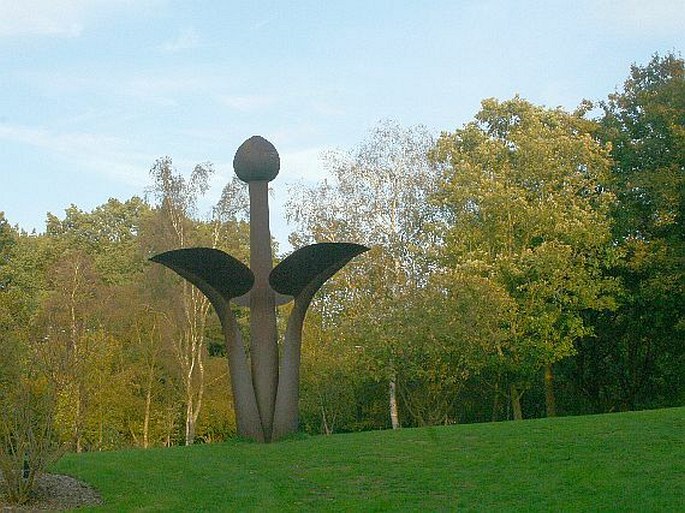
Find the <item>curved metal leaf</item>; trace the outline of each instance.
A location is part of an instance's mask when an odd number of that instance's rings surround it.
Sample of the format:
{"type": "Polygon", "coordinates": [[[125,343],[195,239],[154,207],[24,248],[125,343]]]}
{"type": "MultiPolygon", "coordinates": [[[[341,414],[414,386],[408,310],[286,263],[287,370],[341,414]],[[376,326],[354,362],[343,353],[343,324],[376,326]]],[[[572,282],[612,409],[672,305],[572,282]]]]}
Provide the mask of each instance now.
{"type": "Polygon", "coordinates": [[[150,260],[161,264],[173,270],[196,286],[211,300],[217,294],[226,301],[244,294],[250,290],[254,282],[254,276],[252,272],[246,265],[219,249],[198,247],[173,250],[153,256],[150,260]]]}
{"type": "Polygon", "coordinates": [[[354,257],[368,250],[366,246],[350,243],[320,243],[301,248],[290,255],[272,270],[269,277],[270,286],[277,292],[281,294],[297,297],[307,288],[313,295],[324,282],[332,276],[354,257]]]}

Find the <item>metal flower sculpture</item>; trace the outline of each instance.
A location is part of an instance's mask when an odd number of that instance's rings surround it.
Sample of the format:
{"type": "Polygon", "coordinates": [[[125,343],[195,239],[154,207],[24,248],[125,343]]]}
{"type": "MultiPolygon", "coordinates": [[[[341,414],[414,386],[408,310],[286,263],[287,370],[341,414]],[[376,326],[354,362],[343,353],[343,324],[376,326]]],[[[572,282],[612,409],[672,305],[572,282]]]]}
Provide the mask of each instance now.
{"type": "Polygon", "coordinates": [[[226,344],[238,434],[262,442],[277,440],[298,430],[299,373],[303,322],[308,307],[314,295],[325,282],[353,258],[369,249],[363,245],[348,243],[321,243],[304,247],[294,252],[272,269],[272,257],[268,202],[268,182],[276,177],[280,168],[280,158],[274,146],[261,136],[253,136],[238,148],[233,163],[237,176],[249,185],[250,205],[250,268],[221,250],[209,248],[188,248],[169,251],[152,257],[152,261],[165,265],[200,289],[212,304],[220,320],[226,344]],[[230,301],[250,309],[250,348],[245,347],[230,305],[230,301]],[[276,306],[294,301],[280,352],[280,367],[278,336],[276,324],[276,306]]]}

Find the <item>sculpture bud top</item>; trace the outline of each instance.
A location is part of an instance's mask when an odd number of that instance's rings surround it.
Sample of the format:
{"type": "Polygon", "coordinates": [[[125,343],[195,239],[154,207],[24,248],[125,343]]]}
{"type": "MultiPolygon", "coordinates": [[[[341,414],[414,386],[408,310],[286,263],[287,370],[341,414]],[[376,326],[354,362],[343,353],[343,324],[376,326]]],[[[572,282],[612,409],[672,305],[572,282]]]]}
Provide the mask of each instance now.
{"type": "Polygon", "coordinates": [[[277,176],[280,168],[280,159],[276,148],[267,140],[260,136],[253,136],[240,145],[234,157],[233,164],[236,175],[244,182],[261,181],[271,181],[277,176]]]}

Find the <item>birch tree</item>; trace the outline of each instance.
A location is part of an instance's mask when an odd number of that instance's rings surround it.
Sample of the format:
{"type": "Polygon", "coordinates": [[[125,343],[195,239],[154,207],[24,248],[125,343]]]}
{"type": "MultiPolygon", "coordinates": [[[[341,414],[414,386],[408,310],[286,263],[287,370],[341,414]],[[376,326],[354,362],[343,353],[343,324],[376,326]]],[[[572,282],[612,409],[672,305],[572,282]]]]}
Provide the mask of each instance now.
{"type": "MultiPolygon", "coordinates": [[[[178,322],[178,333],[173,343],[174,352],[179,368],[183,385],[185,404],[185,444],[190,445],[194,442],[196,425],[202,406],[204,392],[205,356],[205,330],[210,304],[204,295],[189,283],[182,281],[180,294],[181,302],[178,322]]],[[[207,192],[213,169],[209,164],[197,165],[187,180],[175,170],[169,156],[156,161],[150,172],[153,181],[152,192],[158,204],[166,249],[188,246],[192,241],[192,217],[196,215],[198,199],[207,192]]]]}
{"type": "MultiPolygon", "coordinates": [[[[238,221],[247,210],[248,203],[245,190],[235,178],[229,182],[223,190],[217,205],[211,210],[211,219],[207,222],[198,222],[198,200],[209,190],[209,178],[215,173],[211,163],[198,164],[187,179],[176,171],[170,158],[166,157],[157,160],[149,172],[153,181],[151,192],[158,206],[162,232],[161,244],[154,251],[184,248],[199,245],[215,248],[230,246],[231,252],[241,254],[240,247],[244,239],[238,221]]],[[[206,331],[211,308],[210,302],[200,290],[183,279],[180,284],[180,310],[177,322],[179,333],[174,341],[174,351],[181,375],[185,398],[185,444],[190,445],[194,442],[197,423],[203,403],[205,389],[206,331]]]]}
{"type": "Polygon", "coordinates": [[[426,201],[435,183],[436,174],[426,158],[432,143],[432,137],[424,127],[404,128],[392,121],[383,121],[376,126],[365,141],[351,151],[331,151],[323,155],[324,166],[330,176],[316,185],[301,185],[290,190],[292,197],[287,206],[288,218],[296,223],[299,229],[290,240],[297,247],[310,242],[352,241],[371,246],[363,274],[352,267],[336,280],[342,287],[326,289],[330,295],[339,295],[333,303],[324,297],[318,300],[319,308],[326,304],[324,318],[334,319],[337,311],[335,306],[356,290],[360,292],[354,299],[358,314],[354,319],[358,327],[363,325],[368,338],[374,339],[366,350],[382,360],[378,372],[388,384],[388,408],[393,429],[400,426],[397,396],[397,372],[394,354],[400,341],[395,329],[385,321],[393,308],[407,299],[412,290],[425,280],[428,266],[424,249],[432,243],[431,234],[424,229],[434,213],[426,201]]]}
{"type": "Polygon", "coordinates": [[[39,329],[43,336],[45,357],[51,362],[52,378],[58,385],[59,390],[57,418],[63,428],[69,427],[70,432],[67,436],[72,441],[76,452],[80,452],[85,449],[86,418],[88,413],[90,384],[89,379],[91,370],[88,365],[91,340],[94,333],[100,331],[97,313],[97,306],[101,300],[100,278],[93,268],[92,259],[85,253],[77,249],[68,249],[50,268],[50,284],[52,289],[41,306],[39,329]]]}

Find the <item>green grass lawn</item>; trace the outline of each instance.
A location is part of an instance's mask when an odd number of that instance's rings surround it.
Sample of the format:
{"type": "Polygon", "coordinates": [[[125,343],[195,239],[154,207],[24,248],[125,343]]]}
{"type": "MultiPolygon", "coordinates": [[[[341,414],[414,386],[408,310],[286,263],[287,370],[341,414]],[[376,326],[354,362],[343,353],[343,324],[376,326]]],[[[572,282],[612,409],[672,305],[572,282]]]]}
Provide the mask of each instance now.
{"type": "Polygon", "coordinates": [[[685,512],[685,462],[683,446],[685,431],[685,408],[604,415],[349,434],[304,438],[266,445],[237,441],[223,444],[65,456],[53,470],[83,479],[101,492],[106,505],[77,511],[270,512],[330,511],[335,512],[411,511],[422,512],[457,511],[484,511],[685,512]]]}

